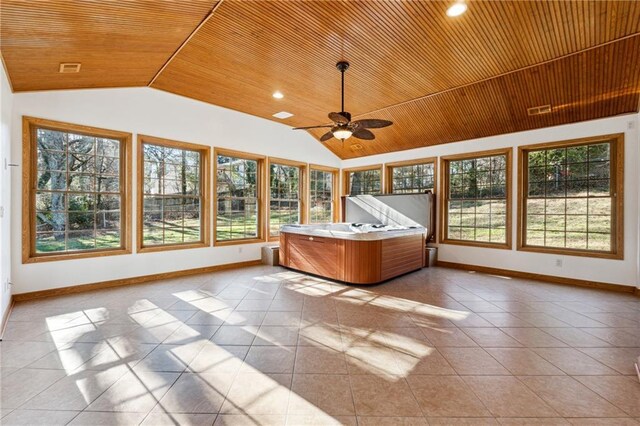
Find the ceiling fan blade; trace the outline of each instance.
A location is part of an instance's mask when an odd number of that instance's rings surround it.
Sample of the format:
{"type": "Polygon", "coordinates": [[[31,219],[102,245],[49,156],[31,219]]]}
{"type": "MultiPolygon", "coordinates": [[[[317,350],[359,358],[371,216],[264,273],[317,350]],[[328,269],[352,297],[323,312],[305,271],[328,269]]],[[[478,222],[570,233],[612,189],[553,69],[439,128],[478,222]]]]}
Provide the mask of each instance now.
{"type": "Polygon", "coordinates": [[[322,142],[324,142],[332,138],[333,137],[333,133],[330,131],[326,133],[320,138],[321,143],[322,142]]]}
{"type": "Polygon", "coordinates": [[[352,136],[359,139],[367,140],[371,140],[375,139],[375,135],[370,131],[366,129],[362,128],[360,128],[353,133],[352,136]]]}
{"type": "Polygon", "coordinates": [[[334,126],[330,125],[317,125],[315,126],[298,127],[291,129],[294,130],[302,130],[318,128],[330,128],[334,126]]]}
{"type": "Polygon", "coordinates": [[[352,123],[356,125],[361,128],[381,128],[389,126],[394,123],[391,121],[379,119],[363,119],[361,120],[357,120],[352,123]]]}
{"type": "Polygon", "coordinates": [[[328,114],[328,117],[333,121],[338,124],[346,124],[349,122],[349,118],[342,114],[337,112],[332,112],[328,114]]]}

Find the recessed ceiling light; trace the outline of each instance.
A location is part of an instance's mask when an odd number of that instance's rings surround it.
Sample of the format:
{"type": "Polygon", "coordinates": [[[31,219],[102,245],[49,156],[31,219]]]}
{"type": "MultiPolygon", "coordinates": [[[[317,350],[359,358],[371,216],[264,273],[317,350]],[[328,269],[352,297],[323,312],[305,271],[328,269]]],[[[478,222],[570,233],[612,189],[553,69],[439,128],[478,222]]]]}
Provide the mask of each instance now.
{"type": "Polygon", "coordinates": [[[461,15],[466,12],[467,8],[467,4],[463,1],[457,1],[447,9],[446,14],[450,17],[456,17],[461,15]]]}
{"type": "Polygon", "coordinates": [[[273,118],[274,117],[281,119],[285,119],[293,116],[293,114],[285,111],[283,111],[273,114],[273,118]]]}
{"type": "Polygon", "coordinates": [[[284,97],[283,93],[279,91],[275,91],[272,96],[276,99],[280,99],[284,98],[284,97]]]}

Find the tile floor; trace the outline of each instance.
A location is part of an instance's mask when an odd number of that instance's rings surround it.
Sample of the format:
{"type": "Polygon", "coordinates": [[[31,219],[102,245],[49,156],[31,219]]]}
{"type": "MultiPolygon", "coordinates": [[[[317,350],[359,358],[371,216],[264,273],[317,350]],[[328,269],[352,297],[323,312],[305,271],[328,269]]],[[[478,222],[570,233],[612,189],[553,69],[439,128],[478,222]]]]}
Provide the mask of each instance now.
{"type": "Polygon", "coordinates": [[[106,424],[140,425],[294,425],[561,424],[640,425],[640,387],[632,362],[640,353],[640,297],[431,267],[378,286],[351,287],[274,267],[255,267],[17,304],[1,344],[1,424],[96,425],[106,424]]]}

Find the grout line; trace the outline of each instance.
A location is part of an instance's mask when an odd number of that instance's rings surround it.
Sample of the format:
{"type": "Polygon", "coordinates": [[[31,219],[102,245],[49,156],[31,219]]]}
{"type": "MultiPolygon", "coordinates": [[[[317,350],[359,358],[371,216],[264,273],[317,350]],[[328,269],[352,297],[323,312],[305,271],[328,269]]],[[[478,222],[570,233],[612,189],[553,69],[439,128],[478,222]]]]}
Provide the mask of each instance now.
{"type": "MultiPolygon", "coordinates": [[[[510,374],[507,376],[500,376],[503,377],[514,377],[524,384],[527,389],[528,389],[539,398],[541,398],[534,390],[529,388],[528,385],[520,380],[520,377],[527,377],[524,375],[517,376],[513,374],[507,369],[508,370],[510,374]]],[[[540,358],[553,365],[562,371],[559,366],[558,368],[554,363],[550,361],[545,359],[542,355],[537,354],[535,347],[530,347],[526,345],[524,345],[523,349],[536,353],[540,358]]],[[[303,302],[302,309],[299,311],[293,311],[288,313],[291,315],[295,315],[297,313],[301,318],[303,311],[304,313],[305,304],[312,299],[304,297],[303,302]]],[[[620,407],[619,407],[614,403],[590,388],[580,382],[582,385],[588,388],[600,396],[605,400],[609,402],[624,412],[627,413],[627,411],[626,411],[620,407]]],[[[323,298],[323,299],[331,301],[332,303],[333,308],[335,309],[337,314],[337,307],[334,300],[332,300],[335,296],[336,292],[333,292],[332,295],[327,298],[323,298]]],[[[418,330],[423,331],[423,329],[428,327],[426,327],[418,326],[415,320],[411,317],[409,317],[409,318],[414,326],[418,328],[418,330]]],[[[547,329],[552,328],[565,328],[575,330],[581,330],[579,329],[581,328],[577,327],[567,326],[569,327],[542,327],[547,329]]],[[[607,325],[602,329],[606,329],[614,331],[619,329],[623,329],[626,327],[611,327],[607,325]]],[[[387,307],[387,309],[391,309],[395,311],[400,313],[404,312],[405,316],[408,313],[405,311],[401,311],[402,308],[391,308],[387,307]]],[[[627,375],[615,373],[614,375],[609,374],[605,376],[616,377],[627,377],[627,375]]],[[[195,283],[195,285],[193,286],[200,288],[205,286],[207,285],[206,281],[201,283],[195,283]],[[200,287],[197,286],[200,285],[200,287]]],[[[407,381],[405,377],[405,382],[409,387],[410,391],[411,391],[413,396],[417,403],[417,399],[411,387],[408,383],[408,379],[407,381]]],[[[529,329],[534,328],[543,332],[544,333],[548,334],[547,332],[540,327],[532,326],[534,327],[523,327],[529,329]]],[[[153,316],[141,324],[139,325],[144,328],[144,324],[148,324],[149,320],[150,321],[157,316],[153,316]]],[[[288,398],[287,407],[287,416],[288,414],[290,401],[291,399],[291,391],[288,398]]],[[[292,379],[295,372],[295,360],[297,360],[297,352],[298,344],[296,344],[296,357],[294,361],[294,373],[292,373],[292,379]]],[[[486,351],[486,348],[480,345],[477,346],[482,349],[487,354],[495,359],[492,355],[486,351]]],[[[355,408],[355,400],[353,392],[353,388],[351,388],[351,393],[352,399],[354,406],[354,410],[355,408]]],[[[164,343],[160,343],[155,345],[154,349],[147,354],[142,360],[148,356],[153,350],[157,349],[157,347],[164,343]]],[[[420,294],[420,290],[412,289],[410,290],[416,295],[420,294]]],[[[122,376],[121,376],[110,386],[107,389],[107,390],[111,388],[111,386],[115,385],[120,379],[121,381],[122,376]]],[[[488,327],[493,329],[500,330],[501,330],[501,327],[497,327],[493,325],[492,325],[488,327]]],[[[555,375],[558,377],[570,377],[574,378],[574,376],[567,374],[565,375],[561,375],[563,376],[555,375]]],[[[461,378],[464,382],[464,376],[462,376],[456,372],[455,376],[461,378]]],[[[256,299],[246,299],[247,295],[245,293],[245,296],[241,299],[239,300],[258,300],[256,299]]],[[[568,344],[567,343],[567,347],[572,349],[579,350],[579,348],[576,348],[568,344]]],[[[601,363],[597,360],[595,360],[595,361],[608,367],[613,371],[618,371],[610,367],[602,363],[601,363]]],[[[144,418],[148,417],[148,416],[155,407],[155,405],[145,416],[144,418]]],[[[427,418],[426,417],[419,403],[418,402],[418,406],[423,413],[423,417],[427,418]]],[[[183,371],[182,373],[178,375],[178,378],[183,376],[182,375],[186,373],[187,373],[187,371],[183,371]]],[[[464,334],[464,330],[463,330],[459,327],[454,324],[455,328],[462,331],[464,334]]],[[[552,316],[554,315],[547,314],[546,312],[539,312],[543,314],[548,315],[553,318],[556,318],[552,316]]],[[[170,313],[171,312],[167,310],[171,307],[170,306],[166,308],[160,308],[162,309],[170,313]]],[[[229,285],[228,285],[218,292],[218,293],[222,292],[225,289],[229,287],[229,285]]],[[[349,382],[351,387],[351,374],[347,373],[349,377],[350,382],[349,382]]],[[[133,329],[132,331],[125,333],[124,337],[125,336],[129,334],[134,332],[133,329]]],[[[464,327],[467,328],[487,328],[485,327],[464,327]]],[[[572,313],[579,314],[581,314],[579,312],[575,311],[572,310],[572,313]]],[[[299,333],[301,327],[301,323],[297,328],[299,333]]],[[[555,338],[562,342],[562,339],[557,338],[553,335],[551,336],[555,338]]],[[[433,345],[435,349],[439,354],[441,352],[440,351],[433,345]]],[[[182,290],[184,289],[176,287],[176,291],[182,290]]],[[[538,375],[540,374],[536,375],[530,375],[533,376],[541,376],[548,377],[550,376],[538,375]]],[[[508,313],[517,317],[518,316],[513,313],[509,312],[506,313],[508,313]]],[[[129,367],[129,370],[131,370],[136,367],[135,366],[129,367]]],[[[471,291],[465,289],[465,291],[467,291],[473,294],[476,294],[471,291]]],[[[500,301],[504,304],[505,303],[509,303],[509,301],[500,301]]],[[[170,387],[169,385],[169,390],[176,383],[174,382],[170,387]]],[[[443,356],[443,357],[448,364],[448,360],[447,358],[443,356]]],[[[274,312],[287,312],[289,311],[273,311],[274,312]]],[[[437,291],[439,291],[443,293],[446,293],[441,289],[437,291]]],[[[490,289],[491,292],[496,291],[498,291],[494,289],[490,289]]],[[[550,407],[553,411],[557,413],[557,411],[551,407],[550,407]]],[[[357,423],[357,418],[358,416],[356,412],[355,417],[356,417],[356,421],[357,423]]],[[[498,364],[502,365],[499,360],[495,360],[499,363],[498,364]]],[[[419,302],[422,303],[428,304],[430,302],[419,302]]],[[[82,412],[86,411],[86,407],[81,411],[82,412]]],[[[399,297],[402,295],[396,295],[393,297],[399,297]]],[[[471,310],[469,310],[475,314],[477,314],[477,313],[471,310]]],[[[597,377],[601,377],[605,375],[598,375],[600,376],[595,376],[597,377]]],[[[76,411],[74,410],[63,410],[66,411],[76,411]]],[[[90,362],[90,359],[85,362],[85,363],[90,362]]],[[[425,375],[422,377],[427,377],[430,375],[425,375]]],[[[480,401],[484,406],[484,401],[483,403],[481,399],[480,401]]],[[[428,342],[428,338],[426,335],[425,337],[428,342]]],[[[370,304],[371,303],[366,303],[365,306],[370,304]]],[[[614,346],[608,344],[608,347],[614,346]]],[[[398,350],[396,349],[392,349],[391,347],[387,346],[393,350],[398,350]]],[[[446,284],[450,285],[453,283],[448,283],[446,284]]],[[[252,288],[256,288],[255,284],[252,288]]],[[[382,297],[382,295],[378,295],[378,297],[382,297]]],[[[516,296],[513,296],[516,298],[513,300],[517,300],[516,296]]],[[[271,299],[272,303],[275,299],[271,299]]],[[[197,353],[199,354],[202,350],[202,349],[197,353]]],[[[344,349],[342,352],[344,357],[344,349]]],[[[164,395],[163,396],[158,399],[161,400],[164,395]]],[[[546,401],[542,401],[547,405],[546,401]]],[[[491,411],[487,409],[488,412],[491,413],[491,411]]],[[[244,285],[246,284],[239,283],[239,284],[244,285]]],[[[520,303],[527,303],[518,301],[520,303]]],[[[186,321],[179,321],[183,323],[186,321]]],[[[194,313],[197,312],[194,309],[194,313]]],[[[337,327],[341,327],[339,324],[337,327]]],[[[47,354],[43,356],[47,356],[49,354],[47,354]]],[[[514,327],[517,328],[522,328],[520,327],[514,327]]],[[[86,342],[89,343],[94,343],[92,342],[86,342]]],[[[307,373],[310,374],[315,374],[313,373],[307,373]]],[[[90,298],[87,298],[87,302],[88,300],[90,298]]],[[[588,356],[590,355],[586,354],[584,354],[588,356]]],[[[300,373],[303,374],[307,374],[305,373],[300,373]]],[[[102,395],[103,394],[101,394],[98,398],[102,395]]],[[[203,298],[206,296],[202,296],[203,298]]],[[[490,302],[488,303],[492,303],[494,302],[490,302]]],[[[271,312],[271,311],[267,311],[267,312],[271,312]]],[[[610,312],[606,312],[604,313],[608,313],[610,312]]],[[[249,326],[247,327],[251,327],[253,326],[249,326]]],[[[512,338],[514,337],[508,336],[512,338]]],[[[291,385],[292,387],[292,383],[291,381],[291,385]]],[[[226,397],[225,395],[225,399],[226,401],[226,397]]],[[[76,418],[77,416],[73,417],[76,418]]],[[[527,294],[526,291],[525,294],[527,294]]],[[[500,305],[495,305],[498,306],[500,305]]],[[[331,374],[333,373],[328,373],[331,374]]],[[[452,376],[454,375],[449,375],[452,376]]],[[[575,375],[578,376],[580,375],[575,375]]],[[[578,379],[573,379],[576,380],[578,379]]],[[[466,385],[466,380],[465,383],[466,385]]],[[[156,405],[157,406],[158,402],[156,405]]],[[[80,414],[79,412],[78,415],[80,414]]]]}

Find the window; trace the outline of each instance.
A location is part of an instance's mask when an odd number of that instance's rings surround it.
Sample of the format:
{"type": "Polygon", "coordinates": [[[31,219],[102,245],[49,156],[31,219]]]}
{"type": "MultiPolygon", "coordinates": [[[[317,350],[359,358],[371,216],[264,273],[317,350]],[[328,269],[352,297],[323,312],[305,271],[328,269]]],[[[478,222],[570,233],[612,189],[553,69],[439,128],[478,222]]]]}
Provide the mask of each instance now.
{"type": "Polygon", "coordinates": [[[510,248],[510,197],[511,149],[498,150],[453,156],[443,157],[441,161],[444,197],[442,208],[441,242],[445,243],[471,245],[500,248],[510,248]]]}
{"type": "Polygon", "coordinates": [[[23,202],[23,259],[24,263],[112,254],[130,253],[129,202],[130,184],[131,134],[34,118],[23,117],[24,140],[23,159],[26,170],[23,183],[25,194],[23,202]]]}
{"type": "Polygon", "coordinates": [[[309,219],[309,223],[327,223],[337,220],[337,211],[335,199],[338,170],[321,166],[312,165],[310,168],[309,219]]]}
{"type": "Polygon", "coordinates": [[[344,179],[345,195],[371,195],[380,194],[382,190],[382,186],[381,182],[382,178],[382,166],[379,165],[362,168],[344,170],[344,179]]]}
{"type": "Polygon", "coordinates": [[[430,159],[414,160],[407,162],[390,163],[386,165],[387,174],[386,179],[387,193],[423,193],[427,191],[435,192],[435,159],[431,158],[430,159]]]}
{"type": "Polygon", "coordinates": [[[209,147],[139,135],[138,156],[138,192],[138,252],[209,246],[208,223],[209,200],[208,193],[209,147]]]}
{"type": "Polygon", "coordinates": [[[254,242],[263,239],[262,234],[262,182],[264,158],[250,154],[225,150],[216,150],[215,172],[216,182],[216,199],[215,240],[216,244],[254,242]]]}
{"type": "Polygon", "coordinates": [[[523,250],[550,252],[565,254],[622,258],[622,211],[623,147],[624,141],[623,134],[522,147],[518,150],[522,172],[519,184],[520,211],[519,248],[523,250]]]}
{"type": "Polygon", "coordinates": [[[305,220],[301,217],[304,210],[302,203],[302,178],[305,168],[304,164],[283,160],[269,158],[270,197],[269,206],[269,233],[270,237],[277,237],[281,226],[288,224],[301,223],[305,220]]]}

